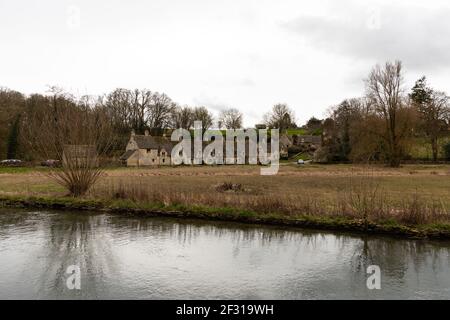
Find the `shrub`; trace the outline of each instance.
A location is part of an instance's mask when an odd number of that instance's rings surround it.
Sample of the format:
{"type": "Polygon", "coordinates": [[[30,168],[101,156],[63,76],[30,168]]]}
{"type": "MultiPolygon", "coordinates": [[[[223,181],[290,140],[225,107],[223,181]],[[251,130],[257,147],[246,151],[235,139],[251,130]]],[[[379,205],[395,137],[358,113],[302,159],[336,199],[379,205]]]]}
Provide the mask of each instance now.
{"type": "Polygon", "coordinates": [[[236,192],[243,191],[243,188],[241,184],[237,184],[230,182],[223,182],[225,183],[221,183],[215,186],[216,191],[221,192],[225,192],[229,191],[236,192]]]}

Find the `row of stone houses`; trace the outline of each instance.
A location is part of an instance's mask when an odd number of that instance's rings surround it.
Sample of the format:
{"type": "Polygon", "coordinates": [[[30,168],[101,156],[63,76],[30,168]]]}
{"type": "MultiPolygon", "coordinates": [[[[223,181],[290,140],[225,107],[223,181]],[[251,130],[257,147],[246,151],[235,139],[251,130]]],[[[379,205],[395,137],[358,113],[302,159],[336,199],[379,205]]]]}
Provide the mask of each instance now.
{"type": "MultiPolygon", "coordinates": [[[[171,141],[164,136],[151,136],[147,130],[144,135],[137,135],[133,131],[127,144],[125,153],[120,158],[122,163],[128,166],[142,166],[165,165],[171,165],[171,152],[176,143],[171,141]]],[[[300,136],[292,139],[284,135],[280,137],[279,149],[281,158],[284,158],[288,156],[288,150],[292,145],[305,144],[320,144],[320,137],[310,136],[300,136]]],[[[245,150],[245,154],[246,164],[248,161],[248,143],[246,143],[245,150]]],[[[271,152],[270,142],[267,147],[267,152],[271,152]]],[[[210,142],[203,142],[203,149],[208,143],[210,142]]],[[[225,149],[225,142],[224,145],[224,155],[226,154],[225,149]]],[[[194,154],[192,149],[191,155],[193,158],[194,154]]],[[[235,147],[235,156],[237,151],[235,147]]]]}

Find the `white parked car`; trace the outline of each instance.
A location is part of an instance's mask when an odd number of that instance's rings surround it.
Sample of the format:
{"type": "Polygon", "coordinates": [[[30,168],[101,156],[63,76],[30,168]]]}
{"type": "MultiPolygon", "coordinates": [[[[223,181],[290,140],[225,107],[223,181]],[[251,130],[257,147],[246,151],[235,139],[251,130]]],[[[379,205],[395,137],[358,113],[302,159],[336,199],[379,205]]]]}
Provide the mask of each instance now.
{"type": "Polygon", "coordinates": [[[297,164],[302,165],[306,164],[304,163],[306,162],[302,159],[298,159],[297,164]]]}

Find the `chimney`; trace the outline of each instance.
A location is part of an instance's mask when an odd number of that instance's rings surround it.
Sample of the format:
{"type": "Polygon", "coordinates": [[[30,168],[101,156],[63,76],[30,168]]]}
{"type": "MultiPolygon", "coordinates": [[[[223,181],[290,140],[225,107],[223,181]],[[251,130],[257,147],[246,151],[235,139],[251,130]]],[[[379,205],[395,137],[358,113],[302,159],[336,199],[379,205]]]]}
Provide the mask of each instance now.
{"type": "Polygon", "coordinates": [[[149,136],[149,130],[145,130],[145,136],[149,136]]]}

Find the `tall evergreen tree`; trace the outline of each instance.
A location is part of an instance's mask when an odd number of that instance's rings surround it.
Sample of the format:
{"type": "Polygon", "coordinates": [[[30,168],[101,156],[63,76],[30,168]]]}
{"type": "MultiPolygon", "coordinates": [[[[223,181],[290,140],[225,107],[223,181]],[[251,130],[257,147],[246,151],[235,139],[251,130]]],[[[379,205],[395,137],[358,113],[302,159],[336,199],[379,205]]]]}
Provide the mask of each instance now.
{"type": "Polygon", "coordinates": [[[18,141],[19,127],[20,115],[18,115],[12,124],[9,134],[7,142],[7,158],[10,159],[17,159],[18,141]]]}
{"type": "Polygon", "coordinates": [[[424,75],[422,78],[418,79],[415,83],[414,87],[411,90],[410,97],[415,104],[419,106],[423,106],[429,103],[431,103],[430,102],[432,98],[432,94],[433,90],[431,88],[427,87],[426,78],[424,75]]]}

